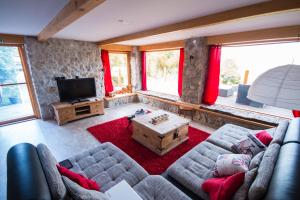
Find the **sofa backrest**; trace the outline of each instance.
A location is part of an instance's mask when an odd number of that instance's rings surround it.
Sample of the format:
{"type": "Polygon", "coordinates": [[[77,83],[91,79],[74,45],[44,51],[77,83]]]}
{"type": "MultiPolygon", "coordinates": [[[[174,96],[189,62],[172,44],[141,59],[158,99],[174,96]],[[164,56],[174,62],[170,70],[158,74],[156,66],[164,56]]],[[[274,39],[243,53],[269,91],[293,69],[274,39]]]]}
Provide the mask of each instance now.
{"type": "Polygon", "coordinates": [[[295,143],[299,143],[300,145],[300,118],[296,118],[291,121],[286,133],[285,137],[283,141],[283,144],[286,144],[291,142],[295,143]]]}
{"type": "Polygon", "coordinates": [[[278,157],[268,189],[268,190],[264,198],[266,200],[299,199],[300,185],[300,139],[299,141],[300,133],[300,118],[296,118],[291,120],[284,139],[283,144],[280,149],[278,157]]]}

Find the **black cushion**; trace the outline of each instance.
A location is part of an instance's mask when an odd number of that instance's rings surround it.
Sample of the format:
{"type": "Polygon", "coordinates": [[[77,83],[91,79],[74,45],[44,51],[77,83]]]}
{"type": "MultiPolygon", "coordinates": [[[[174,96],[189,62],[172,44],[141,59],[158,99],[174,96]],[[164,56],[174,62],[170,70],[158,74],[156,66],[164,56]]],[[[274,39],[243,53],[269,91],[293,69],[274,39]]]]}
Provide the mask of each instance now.
{"type": "Polygon", "coordinates": [[[291,121],[287,130],[283,143],[284,144],[291,142],[295,142],[300,144],[300,118],[296,118],[292,120],[291,121]]]}
{"type": "Polygon", "coordinates": [[[25,143],[14,145],[8,152],[7,157],[7,200],[27,200],[31,199],[40,200],[46,200],[51,199],[51,195],[48,186],[41,164],[35,147],[31,144],[25,143]]]}
{"type": "Polygon", "coordinates": [[[299,199],[300,185],[300,143],[288,143],[282,146],[274,169],[273,174],[265,199],[272,200],[283,200],[287,199],[288,200],[299,199]]]}

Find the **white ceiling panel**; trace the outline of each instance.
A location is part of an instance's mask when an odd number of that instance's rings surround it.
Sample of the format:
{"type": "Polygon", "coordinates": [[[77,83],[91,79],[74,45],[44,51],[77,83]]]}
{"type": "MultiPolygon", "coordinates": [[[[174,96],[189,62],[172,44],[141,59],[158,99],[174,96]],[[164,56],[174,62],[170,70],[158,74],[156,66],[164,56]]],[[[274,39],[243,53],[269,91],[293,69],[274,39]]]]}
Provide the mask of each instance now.
{"type": "MultiPolygon", "coordinates": [[[[55,38],[73,39],[87,41],[99,41],[119,36],[137,32],[198,17],[220,12],[266,1],[268,0],[163,0],[106,0],[106,1],[56,34],[55,38]]],[[[37,36],[42,30],[66,4],[69,0],[0,0],[0,33],[27,35],[37,36]]],[[[121,44],[136,45],[140,45],[184,39],[193,37],[214,35],[267,28],[300,24],[300,15],[298,10],[293,12],[287,12],[274,15],[268,15],[204,27],[158,35],[129,41],[121,42],[121,44]]]]}
{"type": "Polygon", "coordinates": [[[215,13],[265,1],[267,0],[228,0],[224,1],[218,0],[106,0],[105,2],[68,26],[64,29],[56,34],[55,37],[62,38],[91,41],[98,41],[127,34],[158,27],[169,24],[215,13]]]}
{"type": "Polygon", "coordinates": [[[0,0],[0,33],[12,34],[29,35],[33,35],[35,36],[40,33],[43,28],[48,24],[65,5],[69,0],[0,0]]]}

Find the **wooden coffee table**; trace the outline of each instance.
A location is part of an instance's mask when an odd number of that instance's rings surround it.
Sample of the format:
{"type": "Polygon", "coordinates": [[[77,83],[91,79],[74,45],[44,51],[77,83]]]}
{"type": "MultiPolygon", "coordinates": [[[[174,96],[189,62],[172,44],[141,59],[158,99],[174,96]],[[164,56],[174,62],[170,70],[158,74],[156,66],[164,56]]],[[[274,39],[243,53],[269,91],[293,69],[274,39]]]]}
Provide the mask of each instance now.
{"type": "Polygon", "coordinates": [[[132,138],[159,155],[163,155],[179,145],[188,139],[188,127],[190,120],[162,110],[158,110],[148,114],[136,117],[137,118],[132,119],[133,131],[132,138]],[[169,116],[168,120],[167,120],[155,125],[150,122],[152,118],[163,114],[168,114],[169,116]]]}

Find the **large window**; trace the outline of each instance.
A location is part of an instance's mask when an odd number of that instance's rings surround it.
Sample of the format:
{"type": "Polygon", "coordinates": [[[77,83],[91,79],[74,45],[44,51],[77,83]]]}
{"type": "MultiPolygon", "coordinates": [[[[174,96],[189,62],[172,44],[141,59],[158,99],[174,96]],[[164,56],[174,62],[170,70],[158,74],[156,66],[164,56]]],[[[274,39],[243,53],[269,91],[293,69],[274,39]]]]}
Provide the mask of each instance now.
{"type": "Polygon", "coordinates": [[[112,81],[114,88],[115,91],[121,90],[123,88],[127,87],[129,83],[128,68],[128,57],[127,53],[109,53],[110,64],[111,68],[111,73],[112,81]]]}
{"type": "Polygon", "coordinates": [[[291,111],[285,109],[277,108],[270,106],[264,105],[249,101],[245,98],[248,88],[258,76],[268,70],[281,65],[292,64],[300,64],[300,42],[291,43],[271,44],[266,45],[222,47],[221,63],[220,86],[219,95],[217,103],[261,112],[285,117],[292,117],[291,111]]]}
{"type": "Polygon", "coordinates": [[[179,50],[171,50],[167,51],[148,52],[146,53],[147,75],[147,89],[151,91],[159,92],[178,96],[178,74],[179,54],[179,50]]]}
{"type": "Polygon", "coordinates": [[[33,116],[34,114],[29,93],[27,80],[26,80],[24,68],[20,55],[21,47],[7,46],[0,46],[0,125],[8,122],[15,121],[22,118],[29,117],[33,116]]]}

